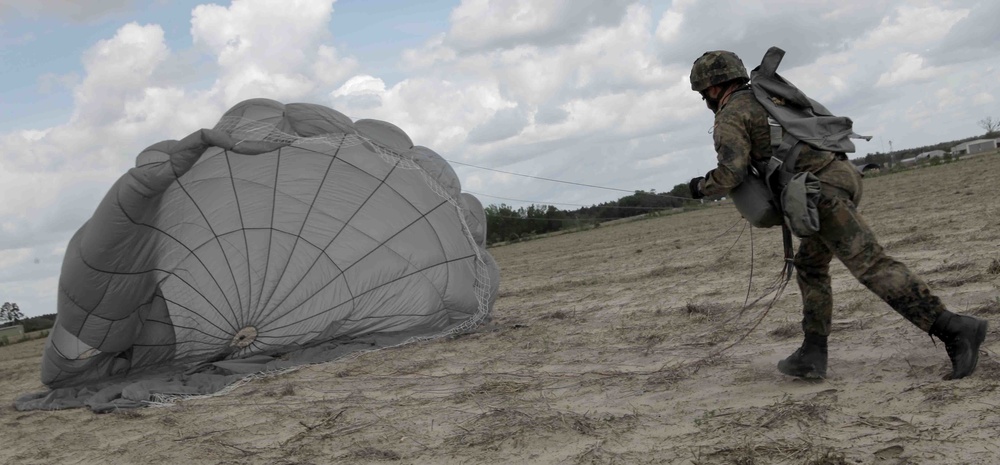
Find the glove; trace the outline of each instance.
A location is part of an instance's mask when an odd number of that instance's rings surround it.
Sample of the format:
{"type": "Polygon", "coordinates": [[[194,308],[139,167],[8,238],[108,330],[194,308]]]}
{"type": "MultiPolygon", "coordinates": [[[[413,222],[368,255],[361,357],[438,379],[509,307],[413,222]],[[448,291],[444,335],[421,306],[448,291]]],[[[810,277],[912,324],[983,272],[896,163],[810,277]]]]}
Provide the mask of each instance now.
{"type": "Polygon", "coordinates": [[[704,181],[705,177],[696,177],[691,180],[689,184],[689,188],[691,195],[693,199],[700,199],[705,197],[700,188],[701,183],[704,181]]]}

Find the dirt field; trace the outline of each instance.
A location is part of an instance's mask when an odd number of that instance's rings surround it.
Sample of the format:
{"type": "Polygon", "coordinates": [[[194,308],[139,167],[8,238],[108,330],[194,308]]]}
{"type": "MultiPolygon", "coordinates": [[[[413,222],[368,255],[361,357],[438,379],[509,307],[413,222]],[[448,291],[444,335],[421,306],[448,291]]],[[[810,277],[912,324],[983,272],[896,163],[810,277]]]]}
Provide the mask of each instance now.
{"type": "Polygon", "coordinates": [[[992,323],[976,374],[962,381],[940,381],[949,366],[943,345],[916,329],[854,280],[838,262],[833,265],[835,297],[834,330],[830,343],[830,379],[814,384],[779,375],[774,366],[800,344],[798,289],[793,281],[746,339],[714,356],[747,333],[766,306],[758,305],[738,316],[747,294],[753,250],[752,299],[764,295],[781,267],[779,231],[763,230],[744,231],[738,214],[728,205],[490,249],[501,266],[503,279],[492,326],[474,334],[395,348],[250,382],[226,395],[104,415],[87,411],[17,412],[9,405],[18,394],[42,389],[37,379],[42,340],[0,348],[2,446],[0,464],[313,464],[343,463],[462,464],[525,463],[560,464],[772,464],[901,464],[1000,463],[1000,333],[1000,155],[988,155],[866,180],[862,209],[891,254],[921,274],[952,310],[988,318],[992,323]]]}

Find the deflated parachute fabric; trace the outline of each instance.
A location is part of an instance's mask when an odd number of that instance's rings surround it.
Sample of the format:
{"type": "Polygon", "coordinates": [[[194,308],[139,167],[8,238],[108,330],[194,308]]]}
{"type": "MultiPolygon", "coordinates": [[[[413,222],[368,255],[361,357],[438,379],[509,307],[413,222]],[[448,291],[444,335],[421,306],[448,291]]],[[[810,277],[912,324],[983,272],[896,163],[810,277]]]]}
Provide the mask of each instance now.
{"type": "Polygon", "coordinates": [[[253,99],[232,107],[213,130],[200,130],[182,140],[158,142],[138,155],[136,166],[120,178],[69,243],[60,276],[57,321],[45,346],[41,379],[52,391],[23,395],[14,402],[18,410],[88,406],[96,411],[137,406],[161,396],[213,393],[248,373],[334,359],[349,352],[470,330],[487,318],[499,286],[499,268],[484,247],[485,218],[480,201],[460,190],[457,177],[444,160],[428,149],[414,151],[410,138],[396,126],[373,119],[357,122],[324,106],[253,99]],[[437,157],[427,172],[427,152],[437,157]]]}

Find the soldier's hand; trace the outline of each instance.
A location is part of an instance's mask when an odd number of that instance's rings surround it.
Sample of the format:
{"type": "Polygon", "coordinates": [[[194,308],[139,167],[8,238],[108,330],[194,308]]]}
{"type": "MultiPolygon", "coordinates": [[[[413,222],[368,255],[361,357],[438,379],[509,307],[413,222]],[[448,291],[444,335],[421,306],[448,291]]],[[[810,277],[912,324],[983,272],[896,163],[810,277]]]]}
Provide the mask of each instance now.
{"type": "Polygon", "coordinates": [[[705,178],[703,177],[696,177],[691,180],[689,184],[689,188],[691,195],[693,199],[700,199],[706,196],[702,193],[701,188],[702,184],[705,178]]]}

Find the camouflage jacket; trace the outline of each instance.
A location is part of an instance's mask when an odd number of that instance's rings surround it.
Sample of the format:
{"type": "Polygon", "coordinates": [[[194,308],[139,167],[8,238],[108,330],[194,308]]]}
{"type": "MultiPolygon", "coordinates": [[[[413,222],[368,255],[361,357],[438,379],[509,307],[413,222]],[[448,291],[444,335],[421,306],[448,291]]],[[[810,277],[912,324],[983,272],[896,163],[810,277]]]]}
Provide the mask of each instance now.
{"type": "MultiPolygon", "coordinates": [[[[727,193],[741,183],[746,175],[751,161],[766,162],[771,157],[770,138],[770,129],[768,123],[768,113],[756,99],[752,92],[740,90],[732,94],[729,99],[716,114],[713,132],[714,144],[717,155],[718,166],[706,174],[702,192],[708,196],[727,193]]],[[[817,172],[836,158],[832,152],[814,150],[805,145],[800,153],[795,171],[806,171],[817,172]]]]}

